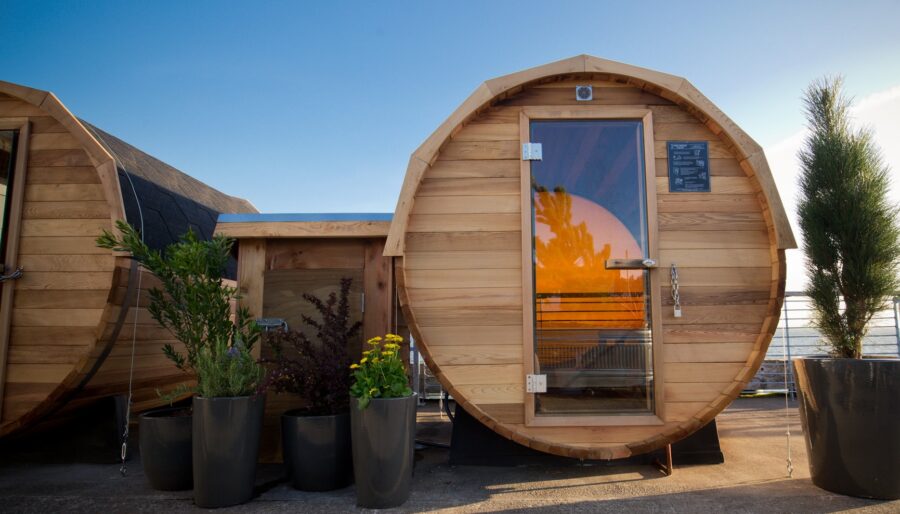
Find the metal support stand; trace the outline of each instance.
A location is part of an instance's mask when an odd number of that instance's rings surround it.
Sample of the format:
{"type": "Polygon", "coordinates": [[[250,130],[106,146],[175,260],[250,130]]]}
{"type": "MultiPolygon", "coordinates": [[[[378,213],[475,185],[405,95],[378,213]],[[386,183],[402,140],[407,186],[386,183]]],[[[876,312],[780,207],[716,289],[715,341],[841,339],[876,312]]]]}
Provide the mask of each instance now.
{"type": "Polygon", "coordinates": [[[673,465],[672,452],[672,448],[671,444],[667,444],[665,448],[665,458],[666,462],[662,463],[659,459],[654,460],[654,465],[666,476],[671,476],[674,469],[673,465]]]}

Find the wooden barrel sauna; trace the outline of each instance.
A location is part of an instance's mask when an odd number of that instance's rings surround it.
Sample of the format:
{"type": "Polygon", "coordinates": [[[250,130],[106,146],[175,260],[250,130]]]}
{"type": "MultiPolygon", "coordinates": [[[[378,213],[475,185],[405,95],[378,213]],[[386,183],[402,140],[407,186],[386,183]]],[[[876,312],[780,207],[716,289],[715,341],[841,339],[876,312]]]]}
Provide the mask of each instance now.
{"type": "Polygon", "coordinates": [[[206,238],[212,234],[219,212],[257,212],[247,201],[225,195],[73,116],[52,93],[0,81],[0,169],[4,204],[0,252],[4,257],[2,275],[9,276],[21,267],[21,278],[6,280],[0,287],[0,436],[12,433],[62,410],[69,410],[99,398],[127,393],[131,363],[132,335],[136,336],[133,386],[134,410],[141,410],[161,404],[156,392],[190,380],[163,357],[160,347],[174,337],[151,319],[145,308],[131,308],[140,296],[139,305],[148,305],[146,290],[154,284],[153,277],[141,271],[128,257],[95,247],[95,238],[122,218],[141,229],[146,242],[160,249],[191,228],[206,238]]]}
{"type": "Polygon", "coordinates": [[[755,374],[777,325],[785,284],[785,250],[796,245],[761,147],[684,78],[584,55],[486,81],[412,154],[386,244],[386,254],[398,258],[396,281],[404,315],[432,371],[467,412],[501,435],[534,449],[564,456],[594,459],[622,458],[654,450],[692,434],[724,409],[755,374]],[[676,316],[673,294],[673,264],[677,279],[681,316],[676,316]]]}

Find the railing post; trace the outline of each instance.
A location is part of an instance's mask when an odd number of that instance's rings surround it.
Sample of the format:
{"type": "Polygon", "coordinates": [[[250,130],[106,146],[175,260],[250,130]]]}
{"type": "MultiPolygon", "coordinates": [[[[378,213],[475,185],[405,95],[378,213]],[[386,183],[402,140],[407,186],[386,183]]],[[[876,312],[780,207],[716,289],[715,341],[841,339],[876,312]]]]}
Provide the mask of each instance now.
{"type": "Polygon", "coordinates": [[[897,345],[898,356],[900,356],[900,296],[893,296],[893,309],[895,328],[896,341],[897,345]]]}
{"type": "Polygon", "coordinates": [[[785,348],[786,359],[783,365],[787,367],[787,374],[789,377],[789,383],[786,385],[787,389],[786,394],[793,398],[795,397],[794,376],[791,361],[790,331],[789,324],[789,310],[788,305],[790,296],[786,295],[783,306],[784,313],[783,317],[784,321],[783,336],[783,340],[785,348]]]}

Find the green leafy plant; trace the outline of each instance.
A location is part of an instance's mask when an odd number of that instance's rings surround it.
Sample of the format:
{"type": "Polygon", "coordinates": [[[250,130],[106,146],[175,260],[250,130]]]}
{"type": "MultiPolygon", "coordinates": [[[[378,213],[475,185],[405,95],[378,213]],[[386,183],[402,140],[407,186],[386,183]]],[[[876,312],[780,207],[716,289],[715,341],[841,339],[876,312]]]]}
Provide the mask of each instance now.
{"type": "Polygon", "coordinates": [[[380,337],[371,338],[368,342],[370,349],[363,352],[363,356],[359,362],[351,365],[353,382],[350,388],[351,395],[359,399],[358,404],[360,410],[365,409],[373,398],[392,398],[410,396],[412,392],[404,366],[399,354],[403,338],[394,334],[387,334],[384,338],[380,337]]]}
{"type": "Polygon", "coordinates": [[[162,252],[149,248],[142,240],[136,229],[122,220],[116,226],[120,236],[106,230],[97,240],[97,246],[111,250],[131,253],[132,257],[159,279],[163,287],[149,289],[150,302],[148,309],[153,319],[172,332],[184,347],[184,354],[168,343],[161,349],[177,368],[187,373],[196,372],[197,387],[192,389],[184,386],[162,396],[170,400],[192,390],[204,397],[242,396],[254,393],[264,374],[264,369],[252,357],[251,350],[259,338],[259,329],[246,308],[237,308],[232,320],[232,302],[238,298],[237,290],[224,284],[224,275],[234,241],[223,236],[215,236],[209,240],[201,240],[191,230],[162,252]]]}
{"type": "Polygon", "coordinates": [[[801,165],[799,217],[803,235],[809,284],[806,293],[811,298],[814,311],[814,322],[836,357],[861,358],[863,342],[872,316],[884,307],[889,297],[900,289],[900,218],[897,206],[890,203],[887,194],[890,183],[890,170],[883,162],[870,130],[852,128],[850,117],[851,102],[842,95],[842,78],[825,78],[811,84],[805,94],[804,101],[810,132],[799,155],[801,165]]]}
{"type": "Polygon", "coordinates": [[[350,342],[359,332],[362,322],[350,323],[349,293],[352,283],[352,279],[344,278],[341,282],[340,293],[331,292],[325,301],[306,292],[302,297],[321,314],[321,322],[302,314],[303,323],[316,331],[315,340],[309,338],[303,332],[294,330],[287,331],[279,330],[265,334],[264,339],[273,352],[273,358],[262,360],[271,369],[262,385],[263,389],[269,387],[276,391],[298,394],[310,403],[306,409],[308,415],[334,415],[347,411],[349,399],[347,391],[350,386],[350,377],[346,370],[351,361],[347,349],[350,342]]]}

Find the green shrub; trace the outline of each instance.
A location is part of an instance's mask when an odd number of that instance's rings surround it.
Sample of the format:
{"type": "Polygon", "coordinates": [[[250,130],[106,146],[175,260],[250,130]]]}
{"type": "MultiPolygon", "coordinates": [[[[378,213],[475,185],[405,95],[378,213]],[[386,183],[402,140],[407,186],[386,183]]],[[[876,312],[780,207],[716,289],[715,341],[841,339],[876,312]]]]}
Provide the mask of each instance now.
{"type": "Polygon", "coordinates": [[[182,387],[162,396],[170,400],[186,392],[193,391],[205,397],[245,396],[254,393],[265,371],[252,357],[251,350],[259,338],[259,329],[246,308],[238,308],[232,320],[232,302],[238,298],[237,290],[223,283],[226,268],[234,240],[218,235],[207,241],[200,240],[192,230],[161,252],[148,247],[135,229],[124,221],[119,221],[116,225],[121,237],[106,230],[97,240],[97,245],[102,248],[131,253],[132,257],[161,281],[163,289],[155,288],[149,289],[150,301],[148,309],[153,319],[172,332],[185,348],[184,355],[168,343],[161,350],[181,371],[196,373],[198,386],[193,389],[182,387]]]}

